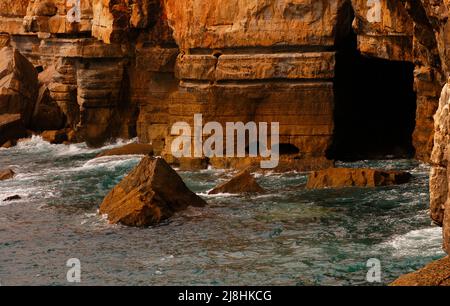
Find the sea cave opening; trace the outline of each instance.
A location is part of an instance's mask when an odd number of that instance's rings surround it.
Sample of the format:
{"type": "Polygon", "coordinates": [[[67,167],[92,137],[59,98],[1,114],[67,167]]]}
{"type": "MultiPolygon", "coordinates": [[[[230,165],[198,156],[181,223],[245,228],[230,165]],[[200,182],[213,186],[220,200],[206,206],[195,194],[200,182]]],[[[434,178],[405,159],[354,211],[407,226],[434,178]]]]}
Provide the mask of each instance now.
{"type": "Polygon", "coordinates": [[[415,152],[412,142],[412,135],[415,127],[416,113],[416,95],[413,88],[414,76],[414,64],[407,62],[386,60],[364,56],[357,49],[357,36],[352,30],[337,44],[336,67],[334,84],[335,98],[334,121],[335,125],[333,143],[328,152],[328,157],[335,160],[348,161],[371,159],[385,159],[408,158],[413,157],[415,152]]]}
{"type": "Polygon", "coordinates": [[[296,146],[292,144],[288,143],[280,143],[279,146],[279,153],[281,156],[286,155],[295,155],[300,153],[300,149],[296,146]]]}

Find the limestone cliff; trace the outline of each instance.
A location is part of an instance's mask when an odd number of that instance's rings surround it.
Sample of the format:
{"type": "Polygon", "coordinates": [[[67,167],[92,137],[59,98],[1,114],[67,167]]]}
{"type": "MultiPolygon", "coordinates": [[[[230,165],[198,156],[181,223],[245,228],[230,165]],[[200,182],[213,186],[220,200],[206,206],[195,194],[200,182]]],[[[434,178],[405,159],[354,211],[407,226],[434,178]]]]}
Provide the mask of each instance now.
{"type": "MultiPolygon", "coordinates": [[[[380,0],[380,7],[374,7],[365,0],[226,0],[80,0],[80,14],[75,22],[66,16],[72,11],[72,5],[66,0],[3,0],[0,6],[0,44],[16,47],[41,73],[53,72],[45,81],[46,105],[56,105],[64,118],[63,127],[74,131],[75,139],[97,145],[116,137],[138,137],[143,143],[152,143],[156,154],[168,154],[174,135],[170,135],[170,126],[179,120],[191,122],[194,113],[202,113],[205,121],[280,122],[280,142],[283,148],[296,148],[282,153],[290,167],[304,170],[329,166],[333,157],[328,154],[335,140],[336,116],[336,59],[348,37],[356,33],[357,49],[366,57],[414,64],[414,89],[417,95],[416,120],[412,143],[418,159],[428,161],[433,143],[433,116],[438,106],[439,94],[446,76],[446,41],[447,9],[445,1],[394,1],[380,0]]],[[[226,167],[225,161],[217,160],[214,165],[226,167]]],[[[44,121],[38,108],[39,122],[44,121]]],[[[30,129],[43,129],[30,125],[30,129]]]]}
{"type": "MultiPolygon", "coordinates": [[[[434,116],[434,144],[431,156],[431,162],[432,168],[430,178],[430,211],[431,217],[436,224],[443,226],[444,248],[448,254],[450,251],[450,210],[447,209],[449,196],[448,164],[449,120],[449,111],[450,95],[449,84],[448,81],[440,92],[440,99],[436,113],[434,116]]],[[[420,6],[413,2],[410,3],[410,10],[415,13],[414,15],[418,23],[416,31],[423,32],[414,39],[421,40],[415,43],[418,45],[416,53],[421,54],[422,63],[427,60],[435,64],[426,68],[429,72],[433,72],[434,78],[439,78],[449,77],[449,48],[447,47],[449,30],[447,22],[448,16],[448,10],[450,6],[450,1],[422,1],[424,5],[420,6]],[[434,32],[434,36],[430,35],[434,32]]],[[[430,86],[426,86],[426,82],[421,83],[422,79],[419,78],[416,85],[419,93],[422,87],[424,92],[432,96],[437,90],[437,84],[430,86]]],[[[425,80],[433,80],[429,75],[425,80]]],[[[420,108],[420,101],[418,105],[420,108]]]]}
{"type": "Polygon", "coordinates": [[[449,121],[450,91],[449,84],[446,84],[443,90],[438,110],[435,116],[435,142],[431,158],[432,164],[432,168],[430,180],[430,197],[431,203],[430,207],[432,220],[439,225],[443,226],[444,238],[444,247],[448,253],[449,251],[450,242],[449,229],[450,224],[449,211],[447,208],[449,196],[448,163],[449,155],[448,146],[450,134],[449,133],[449,121]]]}

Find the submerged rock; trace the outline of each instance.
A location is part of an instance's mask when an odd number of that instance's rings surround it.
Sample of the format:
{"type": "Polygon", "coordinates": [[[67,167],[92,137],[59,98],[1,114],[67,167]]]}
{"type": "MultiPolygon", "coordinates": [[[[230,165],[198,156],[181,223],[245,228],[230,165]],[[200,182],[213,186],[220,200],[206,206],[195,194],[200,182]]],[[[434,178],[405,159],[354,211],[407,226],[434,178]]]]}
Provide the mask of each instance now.
{"type": "Polygon", "coordinates": [[[19,200],[22,198],[18,195],[13,195],[15,196],[11,196],[4,199],[3,202],[14,201],[19,200]]]}
{"type": "Polygon", "coordinates": [[[152,155],[153,153],[153,146],[149,144],[143,144],[131,143],[133,144],[128,144],[120,147],[107,150],[101,153],[100,153],[96,156],[97,158],[106,156],[125,155],[152,155]]]}
{"type": "Polygon", "coordinates": [[[450,258],[448,256],[444,258],[433,262],[429,264],[423,268],[415,272],[401,276],[390,285],[393,286],[450,286],[450,258]]]}
{"type": "Polygon", "coordinates": [[[14,177],[15,176],[15,172],[14,171],[10,169],[5,169],[7,170],[0,170],[0,181],[10,179],[14,177]]]}
{"type": "Polygon", "coordinates": [[[333,188],[356,187],[367,187],[388,186],[407,183],[412,177],[410,173],[398,171],[387,171],[372,169],[337,168],[331,168],[326,170],[316,171],[311,173],[308,179],[307,188],[310,189],[333,188]]]}
{"type": "Polygon", "coordinates": [[[146,156],[135,169],[116,186],[113,189],[105,198],[100,207],[99,214],[106,214],[110,223],[119,223],[130,226],[149,226],[171,217],[174,213],[184,210],[189,206],[202,207],[207,204],[204,200],[188,189],[180,177],[163,159],[146,156]]]}
{"type": "Polygon", "coordinates": [[[264,193],[265,191],[257,182],[253,175],[251,174],[249,169],[247,169],[242,171],[230,180],[216,187],[208,193],[211,194],[228,193],[232,194],[255,193],[264,193]]]}

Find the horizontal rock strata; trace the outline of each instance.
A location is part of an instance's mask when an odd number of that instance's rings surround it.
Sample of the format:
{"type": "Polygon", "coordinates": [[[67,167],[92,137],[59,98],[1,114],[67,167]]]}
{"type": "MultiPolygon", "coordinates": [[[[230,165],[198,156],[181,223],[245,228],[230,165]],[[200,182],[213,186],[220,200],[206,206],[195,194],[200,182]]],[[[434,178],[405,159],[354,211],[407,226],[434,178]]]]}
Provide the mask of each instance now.
{"type": "Polygon", "coordinates": [[[175,135],[171,135],[170,128],[174,122],[191,118],[194,113],[202,112],[206,118],[220,122],[233,121],[279,121],[281,126],[281,143],[296,146],[301,153],[288,156],[291,161],[302,160],[319,168],[328,167],[327,154],[333,140],[335,124],[333,114],[335,98],[334,87],[336,56],[345,37],[351,30],[357,34],[357,47],[362,54],[376,58],[415,63],[415,88],[417,95],[417,117],[413,141],[417,158],[428,161],[433,143],[433,115],[437,108],[440,89],[444,82],[446,52],[444,44],[446,7],[441,1],[433,6],[425,1],[381,2],[379,20],[374,20],[366,0],[320,0],[316,1],[296,0],[233,1],[211,0],[162,1],[158,0],[95,0],[81,1],[79,20],[74,21],[66,16],[73,8],[63,0],[4,0],[0,8],[0,46],[12,45],[40,71],[53,71],[44,84],[40,83],[32,121],[27,127],[37,131],[67,129],[74,130],[76,141],[86,141],[94,147],[117,137],[128,138],[138,136],[141,142],[152,144],[157,155],[170,155],[170,147],[175,135]],[[45,125],[47,112],[52,124],[45,125]]]}

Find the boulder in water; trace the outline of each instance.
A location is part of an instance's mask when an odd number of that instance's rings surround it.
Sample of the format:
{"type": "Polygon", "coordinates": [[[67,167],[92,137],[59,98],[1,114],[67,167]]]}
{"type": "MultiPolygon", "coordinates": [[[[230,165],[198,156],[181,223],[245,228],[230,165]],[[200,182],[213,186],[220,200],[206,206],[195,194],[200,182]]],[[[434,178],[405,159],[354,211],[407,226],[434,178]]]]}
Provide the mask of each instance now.
{"type": "Polygon", "coordinates": [[[15,176],[15,172],[14,171],[10,169],[5,169],[7,170],[0,170],[0,181],[10,179],[14,177],[15,176]]]}
{"type": "Polygon", "coordinates": [[[39,88],[36,102],[29,127],[36,131],[57,130],[64,128],[65,124],[65,115],[60,107],[52,97],[49,87],[54,77],[57,73],[54,66],[51,66],[40,73],[38,78],[39,82],[39,88]]]}
{"type": "Polygon", "coordinates": [[[229,193],[232,194],[255,193],[264,193],[265,191],[257,182],[253,175],[251,174],[249,169],[245,169],[239,173],[234,177],[230,180],[218,186],[209,192],[209,194],[229,193]]]}
{"type": "Polygon", "coordinates": [[[205,201],[190,190],[189,190],[180,177],[163,159],[146,156],[135,169],[116,186],[113,189],[105,198],[99,209],[100,214],[106,214],[110,223],[119,223],[130,226],[148,226],[157,224],[163,220],[170,218],[174,213],[184,210],[189,206],[202,207],[206,205],[205,201]]]}
{"type": "Polygon", "coordinates": [[[388,186],[406,183],[409,182],[412,177],[410,173],[398,171],[387,171],[371,169],[337,168],[331,168],[325,170],[315,171],[310,174],[307,185],[307,189],[335,188],[354,187],[367,187],[388,186]]]}
{"type": "Polygon", "coordinates": [[[42,139],[52,144],[61,144],[68,140],[68,138],[67,134],[65,130],[49,130],[51,131],[46,131],[41,134],[42,139]]]}

